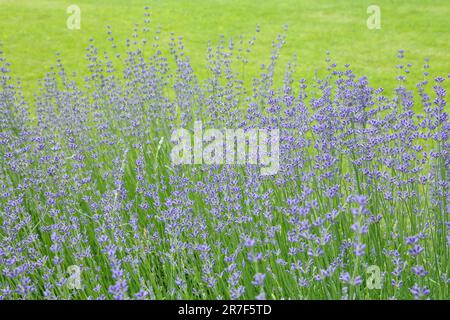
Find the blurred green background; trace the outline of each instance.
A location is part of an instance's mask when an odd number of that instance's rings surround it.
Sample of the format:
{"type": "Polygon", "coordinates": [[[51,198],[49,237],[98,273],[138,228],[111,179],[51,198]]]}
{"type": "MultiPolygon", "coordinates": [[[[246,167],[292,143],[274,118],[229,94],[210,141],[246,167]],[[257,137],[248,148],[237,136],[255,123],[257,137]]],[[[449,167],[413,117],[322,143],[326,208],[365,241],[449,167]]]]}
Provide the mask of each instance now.
{"type": "Polygon", "coordinates": [[[385,87],[390,93],[396,84],[397,49],[406,50],[406,61],[413,64],[409,82],[411,86],[422,78],[422,68],[424,57],[430,57],[431,75],[446,75],[450,73],[450,0],[411,0],[407,1],[387,0],[374,1],[358,0],[279,0],[275,1],[233,0],[168,0],[146,1],[102,0],[47,1],[43,0],[0,0],[0,41],[14,75],[22,80],[25,93],[28,97],[36,90],[38,82],[55,62],[55,52],[60,52],[67,71],[86,72],[85,50],[91,36],[100,49],[111,51],[110,45],[107,41],[106,26],[110,25],[118,41],[123,44],[133,31],[133,23],[137,22],[142,28],[144,6],[149,5],[151,14],[150,36],[159,25],[162,31],[161,38],[166,42],[172,31],[178,36],[183,36],[187,52],[191,58],[195,70],[201,77],[206,75],[205,63],[208,40],[217,43],[221,34],[236,40],[241,35],[247,40],[256,34],[255,28],[258,23],[261,27],[253,51],[249,56],[248,74],[256,73],[260,64],[269,62],[271,53],[271,43],[282,30],[285,23],[289,26],[286,46],[282,51],[281,63],[285,62],[297,53],[300,77],[312,77],[316,69],[324,68],[325,51],[329,50],[334,61],[341,66],[348,62],[358,75],[368,75],[371,85],[385,87]],[[66,26],[67,17],[66,8],[72,4],[78,5],[81,10],[81,30],[69,30],[66,26]],[[367,28],[367,7],[373,3],[381,8],[381,30],[371,30],[367,28]]]}

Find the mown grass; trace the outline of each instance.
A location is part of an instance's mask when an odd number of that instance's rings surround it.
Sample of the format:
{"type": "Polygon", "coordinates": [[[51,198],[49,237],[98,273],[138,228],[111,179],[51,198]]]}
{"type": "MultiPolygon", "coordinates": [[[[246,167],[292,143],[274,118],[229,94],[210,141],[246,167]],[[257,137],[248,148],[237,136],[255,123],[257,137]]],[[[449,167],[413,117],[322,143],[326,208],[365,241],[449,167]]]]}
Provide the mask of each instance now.
{"type": "Polygon", "coordinates": [[[58,1],[38,0],[0,0],[0,41],[8,59],[12,64],[13,74],[22,79],[26,96],[31,97],[38,82],[55,62],[54,52],[61,52],[63,61],[68,71],[75,71],[81,75],[86,74],[84,55],[90,37],[95,38],[100,50],[110,48],[105,36],[106,26],[111,25],[115,35],[123,45],[131,33],[134,21],[142,24],[142,8],[146,5],[150,6],[153,32],[159,25],[162,31],[161,38],[168,40],[172,31],[177,36],[183,36],[187,53],[191,58],[198,75],[205,77],[207,73],[204,63],[209,40],[217,44],[220,34],[237,41],[241,35],[248,41],[255,33],[256,24],[261,28],[246,68],[247,78],[258,73],[260,64],[270,62],[270,43],[283,29],[283,25],[288,24],[287,44],[282,52],[281,61],[282,65],[296,53],[298,57],[299,74],[308,79],[317,71],[323,69],[326,50],[330,52],[339,65],[350,63],[357,74],[367,75],[374,87],[383,87],[390,92],[395,88],[393,80],[397,74],[394,62],[397,50],[405,49],[407,58],[414,66],[409,82],[413,84],[422,79],[420,68],[425,57],[430,58],[431,74],[435,75],[442,70],[449,70],[450,64],[450,4],[445,0],[424,0],[402,1],[394,0],[366,1],[284,0],[280,1],[220,0],[142,1],[100,0],[58,1]],[[73,2],[81,7],[81,30],[68,30],[66,26],[66,8],[73,2]],[[381,30],[369,30],[366,25],[367,7],[376,3],[381,9],[381,30]]]}

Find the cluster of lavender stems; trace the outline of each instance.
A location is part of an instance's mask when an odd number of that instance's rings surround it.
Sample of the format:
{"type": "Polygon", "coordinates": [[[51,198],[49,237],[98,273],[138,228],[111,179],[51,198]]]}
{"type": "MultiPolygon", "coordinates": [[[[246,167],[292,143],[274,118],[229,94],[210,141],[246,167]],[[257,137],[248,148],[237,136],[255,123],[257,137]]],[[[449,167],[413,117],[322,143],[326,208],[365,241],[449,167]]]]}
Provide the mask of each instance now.
{"type": "Polygon", "coordinates": [[[370,86],[368,78],[355,75],[348,64],[339,68],[327,54],[327,75],[307,80],[299,77],[294,59],[286,65],[279,80],[276,76],[285,36],[281,34],[270,47],[270,61],[251,79],[242,76],[245,65],[252,63],[250,52],[256,39],[232,41],[221,37],[217,45],[210,45],[206,55],[207,76],[197,76],[185,51],[182,39],[171,35],[168,48],[161,43],[161,30],[150,28],[147,9],[143,25],[135,24],[133,36],[126,40],[126,52],[120,53],[111,26],[106,29],[113,53],[100,53],[93,39],[86,51],[87,70],[82,79],[65,70],[60,55],[32,99],[25,99],[19,82],[13,78],[6,58],[0,53],[0,299],[448,299],[450,295],[450,120],[446,108],[445,77],[430,77],[426,61],[422,81],[410,89],[407,77],[412,66],[404,62],[404,52],[399,50],[397,86],[392,96],[370,86]],[[263,176],[256,165],[172,165],[170,133],[177,128],[191,128],[197,119],[210,128],[280,129],[280,171],[275,175],[263,176]],[[80,267],[80,288],[70,286],[69,266],[80,267]],[[375,265],[380,271],[376,280],[367,268],[375,265]],[[369,280],[379,282],[376,288],[367,285],[369,280]]]}

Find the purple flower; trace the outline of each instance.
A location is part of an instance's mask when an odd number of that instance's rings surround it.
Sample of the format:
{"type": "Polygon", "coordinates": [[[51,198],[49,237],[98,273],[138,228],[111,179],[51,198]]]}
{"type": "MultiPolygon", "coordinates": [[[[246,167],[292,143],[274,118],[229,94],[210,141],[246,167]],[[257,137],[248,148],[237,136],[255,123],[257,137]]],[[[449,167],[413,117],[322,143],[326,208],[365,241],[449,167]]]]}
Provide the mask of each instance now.
{"type": "Polygon", "coordinates": [[[428,273],[422,266],[416,265],[418,266],[413,266],[411,269],[415,274],[421,277],[423,277],[427,275],[428,273]]]}
{"type": "Polygon", "coordinates": [[[356,243],[354,246],[354,252],[356,256],[360,256],[364,255],[365,251],[366,245],[361,243],[356,243]]]}
{"type": "Polygon", "coordinates": [[[261,273],[256,273],[258,274],[255,274],[253,279],[252,284],[256,286],[263,286],[266,275],[261,273]]]}
{"type": "Polygon", "coordinates": [[[409,289],[415,300],[419,300],[424,297],[428,296],[430,293],[430,291],[427,286],[422,287],[418,286],[420,285],[414,284],[414,286],[409,289]]]}
{"type": "Polygon", "coordinates": [[[418,255],[422,252],[423,252],[424,248],[419,245],[414,245],[414,247],[408,250],[408,253],[414,257],[418,255]]]}

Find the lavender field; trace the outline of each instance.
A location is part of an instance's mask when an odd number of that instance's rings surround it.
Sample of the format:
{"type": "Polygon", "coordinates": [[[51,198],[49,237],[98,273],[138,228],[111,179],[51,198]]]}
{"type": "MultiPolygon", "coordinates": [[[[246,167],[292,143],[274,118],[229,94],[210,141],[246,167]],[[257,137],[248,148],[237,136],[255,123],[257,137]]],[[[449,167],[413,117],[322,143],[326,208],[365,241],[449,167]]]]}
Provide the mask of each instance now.
{"type": "MultiPolygon", "coordinates": [[[[450,80],[450,70],[442,70],[440,75],[430,75],[428,61],[411,67],[407,52],[400,49],[391,64],[399,73],[387,86],[396,88],[393,95],[370,83],[370,78],[352,71],[352,66],[336,64],[331,53],[316,58],[328,66],[314,77],[303,78],[294,56],[286,66],[278,63],[289,29],[279,35],[265,51],[270,63],[262,65],[254,78],[245,73],[245,66],[252,63],[252,47],[259,34],[242,40],[223,37],[205,53],[206,78],[196,75],[181,38],[173,35],[168,43],[161,40],[147,22],[137,25],[123,52],[117,50],[113,29],[108,27],[106,36],[112,47],[108,53],[98,49],[93,38],[85,53],[89,73],[80,77],[64,67],[64,57],[57,55],[55,64],[31,99],[25,98],[19,81],[11,74],[7,56],[0,54],[0,299],[24,299],[450,299],[450,125],[445,87],[450,80]],[[279,130],[278,151],[273,144],[267,154],[278,156],[279,168],[270,174],[261,174],[260,162],[249,164],[206,163],[176,164],[173,160],[173,132],[181,128],[192,131],[199,120],[205,129],[279,130]],[[416,85],[407,80],[411,70],[423,74],[416,85]]],[[[251,135],[241,152],[248,151],[251,135]]],[[[188,151],[196,148],[189,143],[188,151]]]]}

